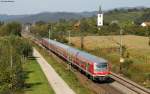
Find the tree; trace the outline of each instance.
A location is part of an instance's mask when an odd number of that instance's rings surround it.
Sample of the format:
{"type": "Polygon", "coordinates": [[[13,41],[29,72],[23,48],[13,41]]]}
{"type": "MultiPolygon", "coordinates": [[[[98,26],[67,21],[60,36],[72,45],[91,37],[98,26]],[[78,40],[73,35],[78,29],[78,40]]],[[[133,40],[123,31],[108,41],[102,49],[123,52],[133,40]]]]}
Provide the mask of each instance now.
{"type": "Polygon", "coordinates": [[[87,32],[89,27],[89,24],[88,24],[86,19],[82,19],[81,22],[80,27],[81,39],[81,49],[84,49],[84,40],[85,32],[87,32]]]}
{"type": "Polygon", "coordinates": [[[0,30],[0,34],[1,36],[5,36],[12,35],[21,36],[21,31],[22,29],[21,24],[20,24],[16,22],[11,22],[13,23],[9,23],[1,26],[0,30]]]}
{"type": "Polygon", "coordinates": [[[29,53],[31,52],[32,54],[32,48],[29,42],[26,40],[20,37],[12,36],[8,36],[10,37],[1,37],[0,40],[0,94],[8,94],[12,93],[14,94],[16,90],[17,90],[23,87],[24,85],[24,81],[23,72],[22,63],[25,61],[22,58],[22,56],[27,56],[29,55],[25,53],[29,53]]]}

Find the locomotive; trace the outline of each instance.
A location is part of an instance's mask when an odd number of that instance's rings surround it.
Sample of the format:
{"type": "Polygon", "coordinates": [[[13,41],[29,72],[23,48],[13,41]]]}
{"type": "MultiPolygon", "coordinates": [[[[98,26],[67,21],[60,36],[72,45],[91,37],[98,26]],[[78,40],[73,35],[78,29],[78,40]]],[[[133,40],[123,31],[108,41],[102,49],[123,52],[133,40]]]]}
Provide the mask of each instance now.
{"type": "Polygon", "coordinates": [[[95,56],[83,51],[77,49],[67,45],[61,43],[54,40],[51,40],[46,38],[42,38],[40,41],[41,45],[42,45],[49,50],[55,53],[66,60],[67,61],[71,63],[71,65],[74,65],[75,66],[87,75],[93,80],[105,81],[109,78],[110,72],[110,67],[108,61],[102,58],[95,56]]]}

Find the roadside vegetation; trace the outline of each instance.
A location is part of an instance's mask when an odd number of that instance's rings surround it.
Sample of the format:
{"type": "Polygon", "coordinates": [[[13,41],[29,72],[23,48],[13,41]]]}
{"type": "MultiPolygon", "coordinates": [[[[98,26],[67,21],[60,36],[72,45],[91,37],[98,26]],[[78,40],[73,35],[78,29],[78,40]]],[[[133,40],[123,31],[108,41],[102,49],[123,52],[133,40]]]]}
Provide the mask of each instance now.
{"type": "Polygon", "coordinates": [[[13,22],[12,23],[4,24],[5,23],[0,23],[0,94],[14,94],[22,92],[22,88],[24,88],[24,82],[25,84],[24,76],[23,63],[25,63],[28,57],[31,56],[32,56],[32,48],[29,41],[25,39],[20,37],[21,35],[21,25],[19,23],[13,22]]]}
{"type": "Polygon", "coordinates": [[[9,94],[13,92],[14,93],[21,90],[24,86],[24,78],[22,65],[26,62],[26,58],[32,54],[32,49],[29,43],[30,42],[19,37],[12,36],[8,36],[6,37],[1,37],[0,40],[0,94],[9,94]]]}
{"type": "Polygon", "coordinates": [[[55,94],[54,92],[48,83],[47,78],[46,80],[45,76],[36,61],[35,58],[32,58],[32,46],[29,40],[25,39],[26,38],[21,37],[21,32],[22,28],[20,23],[14,22],[5,24],[1,22],[0,23],[0,94],[55,94]]]}

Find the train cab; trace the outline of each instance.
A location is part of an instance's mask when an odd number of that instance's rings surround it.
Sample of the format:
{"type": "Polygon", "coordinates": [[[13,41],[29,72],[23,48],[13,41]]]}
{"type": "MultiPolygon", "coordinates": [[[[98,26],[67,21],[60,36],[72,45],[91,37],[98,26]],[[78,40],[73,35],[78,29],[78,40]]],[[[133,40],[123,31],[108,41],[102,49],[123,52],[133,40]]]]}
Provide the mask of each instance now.
{"type": "Polygon", "coordinates": [[[94,63],[94,78],[95,78],[101,81],[106,80],[108,77],[109,79],[109,76],[110,72],[108,63],[104,62],[97,62],[99,63],[94,63]]]}

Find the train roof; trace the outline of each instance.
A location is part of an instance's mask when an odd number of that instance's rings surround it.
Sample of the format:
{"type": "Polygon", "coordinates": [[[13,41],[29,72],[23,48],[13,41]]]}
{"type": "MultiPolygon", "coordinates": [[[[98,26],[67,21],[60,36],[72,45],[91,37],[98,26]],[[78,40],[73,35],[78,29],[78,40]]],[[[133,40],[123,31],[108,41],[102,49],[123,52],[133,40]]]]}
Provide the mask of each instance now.
{"type": "Polygon", "coordinates": [[[108,61],[104,59],[93,55],[83,51],[79,50],[75,48],[70,47],[69,50],[70,52],[74,52],[78,53],[76,52],[80,53],[78,55],[87,59],[88,60],[92,61],[96,63],[106,63],[108,61]]]}
{"type": "Polygon", "coordinates": [[[50,43],[54,44],[58,46],[67,50],[69,47],[68,45],[63,44],[56,41],[45,38],[44,39],[50,43]]]}
{"type": "Polygon", "coordinates": [[[88,60],[92,61],[96,63],[107,63],[107,60],[104,59],[100,57],[95,56],[86,52],[82,51],[72,47],[61,43],[53,40],[51,40],[44,38],[44,39],[50,43],[52,43],[56,45],[65,49],[66,50],[70,51],[70,53],[74,54],[78,53],[79,56],[83,57],[88,60]]]}
{"type": "Polygon", "coordinates": [[[85,52],[84,51],[80,51],[79,57],[80,56],[87,57],[85,58],[96,63],[106,63],[108,62],[104,59],[93,55],[85,52]]]}

